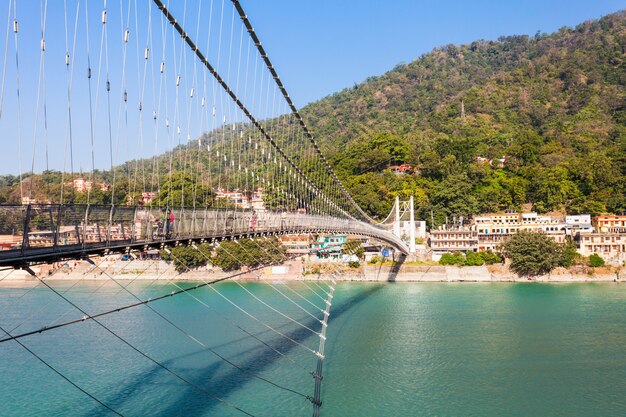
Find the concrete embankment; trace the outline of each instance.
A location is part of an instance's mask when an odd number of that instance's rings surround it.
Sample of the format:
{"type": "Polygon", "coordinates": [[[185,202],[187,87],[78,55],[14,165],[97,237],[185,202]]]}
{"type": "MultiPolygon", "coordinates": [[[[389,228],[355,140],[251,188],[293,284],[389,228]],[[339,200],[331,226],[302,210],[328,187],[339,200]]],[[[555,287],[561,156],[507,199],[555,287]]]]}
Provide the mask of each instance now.
{"type": "Polygon", "coordinates": [[[384,266],[376,268],[369,266],[359,273],[355,274],[346,274],[340,279],[350,281],[380,281],[403,282],[526,282],[530,281],[545,282],[611,282],[619,280],[620,276],[614,273],[610,274],[605,273],[597,274],[575,274],[563,271],[556,273],[529,278],[516,275],[505,268],[494,270],[486,266],[459,267],[453,266],[426,266],[404,265],[395,276],[389,267],[384,266]]]}
{"type": "MultiPolygon", "coordinates": [[[[612,271],[602,270],[583,273],[574,273],[560,268],[547,275],[530,278],[516,276],[504,266],[484,266],[466,267],[404,264],[397,272],[391,266],[373,265],[363,265],[357,269],[351,269],[344,266],[323,264],[318,268],[313,268],[298,261],[292,261],[280,267],[270,267],[251,272],[232,271],[227,273],[215,268],[202,268],[191,272],[179,273],[169,264],[163,261],[140,261],[126,262],[112,259],[95,261],[97,266],[84,261],[65,267],[55,269],[47,265],[34,269],[38,276],[47,280],[125,280],[200,281],[210,281],[236,274],[240,275],[235,279],[255,281],[277,281],[328,280],[332,278],[341,281],[370,282],[526,282],[530,281],[545,282],[611,282],[623,279],[618,270],[612,271]]],[[[19,285],[20,282],[37,282],[36,278],[32,277],[24,271],[12,271],[5,279],[1,278],[10,272],[5,271],[0,278],[0,286],[19,285]]]]}

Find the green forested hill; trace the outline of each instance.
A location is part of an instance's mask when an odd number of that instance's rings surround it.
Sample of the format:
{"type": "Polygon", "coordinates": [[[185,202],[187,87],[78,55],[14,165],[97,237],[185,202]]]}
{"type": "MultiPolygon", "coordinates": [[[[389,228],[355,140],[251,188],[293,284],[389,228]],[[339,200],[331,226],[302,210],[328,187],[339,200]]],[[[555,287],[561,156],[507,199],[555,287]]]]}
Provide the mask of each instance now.
{"type": "Polygon", "coordinates": [[[501,37],[498,41],[478,41],[462,46],[450,45],[436,49],[409,64],[398,66],[391,71],[309,105],[301,111],[338,173],[363,207],[380,217],[388,214],[394,195],[415,195],[424,218],[430,218],[431,209],[440,223],[446,216],[513,209],[530,202],[537,211],[567,210],[572,213],[626,212],[626,12],[621,12],[549,35],[501,37]],[[420,174],[399,176],[383,171],[388,165],[404,162],[416,167],[420,174]],[[476,157],[507,159],[501,170],[477,161],[476,157]]]}

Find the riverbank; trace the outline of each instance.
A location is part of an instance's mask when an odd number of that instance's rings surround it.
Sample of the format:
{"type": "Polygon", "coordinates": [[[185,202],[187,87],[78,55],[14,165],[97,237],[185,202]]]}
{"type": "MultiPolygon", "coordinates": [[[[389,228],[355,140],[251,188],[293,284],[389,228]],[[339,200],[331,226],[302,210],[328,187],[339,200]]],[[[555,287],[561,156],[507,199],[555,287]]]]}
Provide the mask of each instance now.
{"type": "MultiPolygon", "coordinates": [[[[97,266],[84,261],[78,262],[70,267],[53,269],[49,264],[33,269],[39,277],[48,281],[65,280],[108,280],[113,279],[123,281],[137,280],[182,281],[200,281],[215,280],[238,274],[234,279],[249,281],[314,281],[334,279],[338,281],[369,282],[542,282],[558,283],[579,282],[618,282],[624,279],[624,271],[616,268],[607,268],[568,270],[561,268],[554,270],[551,274],[529,278],[518,276],[502,265],[462,267],[453,266],[405,264],[398,269],[388,265],[362,265],[358,268],[354,269],[342,265],[320,264],[312,268],[298,260],[292,261],[278,267],[269,267],[251,272],[234,271],[224,272],[217,268],[202,268],[191,272],[179,273],[169,264],[163,261],[135,261],[131,262],[114,259],[108,260],[104,259],[96,262],[97,266]]],[[[23,271],[4,271],[0,277],[0,286],[13,286],[28,282],[38,282],[36,278],[23,271]]]]}

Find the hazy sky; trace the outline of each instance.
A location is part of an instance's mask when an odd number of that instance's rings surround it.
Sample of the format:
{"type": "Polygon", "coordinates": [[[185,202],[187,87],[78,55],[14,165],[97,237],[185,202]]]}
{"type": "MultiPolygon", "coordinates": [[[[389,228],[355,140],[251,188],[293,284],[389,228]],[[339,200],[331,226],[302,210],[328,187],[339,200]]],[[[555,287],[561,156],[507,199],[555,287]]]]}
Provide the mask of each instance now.
{"type": "MultiPolygon", "coordinates": [[[[239,120],[236,112],[211,82],[210,76],[203,82],[204,73],[200,67],[193,68],[193,54],[181,56],[181,44],[166,43],[167,51],[162,53],[162,16],[149,0],[108,0],[107,5],[108,55],[101,55],[103,1],[50,0],[46,16],[45,89],[40,74],[41,2],[0,0],[0,71],[5,74],[0,125],[0,174],[16,173],[34,168],[37,173],[45,168],[46,140],[49,168],[68,170],[67,73],[65,62],[65,16],[68,20],[70,51],[73,43],[73,26],[77,28],[76,51],[73,55],[72,122],[75,169],[90,170],[91,164],[90,110],[94,115],[93,155],[96,168],[107,168],[112,160],[116,164],[137,156],[151,156],[215,126],[198,109],[201,96],[216,108],[213,120],[239,120]],[[10,3],[17,3],[19,25],[20,93],[20,122],[18,126],[15,53],[11,16],[7,15],[10,3]],[[126,67],[122,66],[124,21],[129,21],[131,30],[126,67]],[[92,99],[89,107],[86,54],[88,44],[90,49],[92,99]],[[106,57],[111,78],[110,109],[106,99],[106,57]],[[122,96],[124,88],[128,94],[129,121],[126,129],[122,96]],[[180,107],[176,107],[176,75],[182,73],[180,107]],[[153,38],[148,66],[144,67],[144,55],[150,34],[153,38]],[[167,62],[166,76],[159,76],[159,63],[167,62]],[[140,100],[144,109],[141,122],[137,107],[140,100]],[[169,137],[164,126],[167,118],[171,126],[169,137]],[[49,125],[47,138],[43,120],[49,125]],[[153,111],[160,116],[153,123],[153,111]],[[84,18],[87,5],[89,19],[84,18]],[[108,129],[110,115],[111,134],[108,129]]],[[[502,35],[547,33],[626,8],[626,0],[475,0],[471,1],[367,0],[241,0],[242,4],[296,105],[301,106],[360,82],[369,76],[382,74],[400,63],[409,62],[439,45],[467,43],[477,39],[496,39],[502,35]]],[[[245,40],[242,44],[243,58],[237,58],[240,26],[238,19],[232,20],[232,6],[229,0],[169,1],[170,7],[187,31],[204,39],[210,22],[211,33],[208,58],[232,85],[244,91],[243,70],[235,67],[245,61],[245,40]],[[217,48],[220,23],[223,27],[222,49],[217,48]],[[231,47],[232,57],[226,60],[231,47]]],[[[260,118],[281,112],[281,108],[266,109],[258,98],[252,110],[260,118]]],[[[248,103],[255,103],[251,93],[240,93],[248,103]]]]}

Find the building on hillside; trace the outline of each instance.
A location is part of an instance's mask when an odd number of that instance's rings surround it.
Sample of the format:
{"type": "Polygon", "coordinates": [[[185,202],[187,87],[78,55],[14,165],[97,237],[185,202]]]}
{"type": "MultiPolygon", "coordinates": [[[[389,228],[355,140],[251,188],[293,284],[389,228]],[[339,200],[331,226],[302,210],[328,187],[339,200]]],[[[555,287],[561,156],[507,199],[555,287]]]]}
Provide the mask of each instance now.
{"type": "Polygon", "coordinates": [[[626,260],[626,234],[613,232],[595,232],[593,233],[580,233],[578,238],[579,248],[579,253],[584,256],[589,256],[595,253],[601,256],[608,264],[617,265],[623,265],[626,260]]]}
{"type": "Polygon", "coordinates": [[[464,252],[462,253],[478,251],[478,236],[475,227],[443,227],[436,230],[431,230],[429,242],[430,247],[433,252],[432,256],[434,260],[438,260],[443,253],[464,252]]]}
{"type": "Polygon", "coordinates": [[[502,157],[504,158],[496,158],[489,161],[489,163],[493,168],[497,168],[501,169],[505,167],[506,161],[507,163],[506,157],[502,157]]]}
{"type": "Polygon", "coordinates": [[[399,165],[394,165],[389,167],[388,170],[393,173],[397,175],[411,174],[413,172],[411,166],[408,164],[403,164],[399,165]]]}
{"type": "Polygon", "coordinates": [[[158,196],[158,192],[142,192],[141,197],[141,201],[143,205],[148,205],[152,203],[158,196]]]}
{"type": "Polygon", "coordinates": [[[569,215],[565,217],[565,225],[566,235],[570,237],[575,238],[578,234],[583,233],[589,233],[594,231],[592,224],[591,217],[589,214],[584,214],[580,215],[569,215]]]}
{"type": "Polygon", "coordinates": [[[263,189],[261,188],[257,188],[251,195],[250,200],[250,204],[253,209],[258,211],[261,210],[265,210],[265,206],[263,196],[263,189]]]}
{"type": "Polygon", "coordinates": [[[239,208],[250,208],[247,196],[243,193],[237,190],[233,191],[230,191],[222,189],[218,189],[215,193],[215,199],[221,199],[225,200],[229,203],[234,205],[239,208]]]}
{"type": "Polygon", "coordinates": [[[592,223],[595,227],[598,232],[607,232],[626,233],[626,215],[601,215],[593,217],[592,223]]]}
{"type": "Polygon", "coordinates": [[[498,246],[519,230],[521,223],[520,215],[516,213],[508,213],[504,214],[488,214],[474,217],[474,226],[477,234],[479,250],[497,250],[498,246]]]}
{"type": "Polygon", "coordinates": [[[75,190],[76,191],[80,193],[91,191],[93,183],[92,181],[86,180],[84,178],[80,177],[78,178],[73,179],[73,186],[75,190]]]}
{"type": "Polygon", "coordinates": [[[280,241],[281,245],[286,249],[287,254],[302,255],[308,255],[310,251],[310,248],[313,243],[312,235],[297,235],[289,234],[287,235],[280,235],[280,241]]]}
{"type": "Polygon", "coordinates": [[[248,209],[251,208],[257,210],[264,210],[265,208],[263,197],[263,192],[261,188],[259,188],[253,192],[243,192],[238,190],[230,191],[222,189],[215,190],[215,198],[225,200],[238,208],[248,209]]]}
{"type": "Polygon", "coordinates": [[[491,167],[500,169],[504,167],[507,161],[506,157],[491,159],[480,156],[477,156],[474,158],[477,163],[484,164],[489,164],[491,167]]]}

